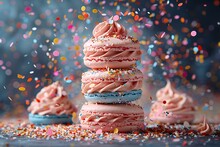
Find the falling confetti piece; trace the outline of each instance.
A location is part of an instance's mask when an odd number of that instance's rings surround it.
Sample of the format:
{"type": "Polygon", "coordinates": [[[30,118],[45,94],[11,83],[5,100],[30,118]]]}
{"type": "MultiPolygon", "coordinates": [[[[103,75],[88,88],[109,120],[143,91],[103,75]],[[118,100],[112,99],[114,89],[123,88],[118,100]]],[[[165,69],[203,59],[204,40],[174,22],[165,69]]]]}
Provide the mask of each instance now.
{"type": "Polygon", "coordinates": [[[11,101],[12,101],[12,98],[10,97],[7,98],[11,101]]]}
{"type": "Polygon", "coordinates": [[[117,15],[116,14],[113,18],[114,21],[118,21],[119,20],[119,16],[117,15]]]}
{"type": "Polygon", "coordinates": [[[197,32],[196,31],[192,31],[191,34],[191,36],[195,37],[197,34],[197,32]]]}
{"type": "Polygon", "coordinates": [[[58,38],[54,38],[53,42],[54,44],[58,44],[59,43],[59,39],[58,38]]]}
{"type": "Polygon", "coordinates": [[[60,58],[61,61],[66,61],[66,57],[63,56],[61,57],[60,58]]]}
{"type": "Polygon", "coordinates": [[[27,81],[27,82],[31,82],[32,80],[32,78],[28,78],[27,81]]]}
{"type": "Polygon", "coordinates": [[[182,3],[180,3],[179,2],[178,7],[180,7],[184,4],[182,3]]]}
{"type": "Polygon", "coordinates": [[[14,43],[15,42],[11,42],[10,45],[10,47],[12,47],[14,43]]]}
{"type": "Polygon", "coordinates": [[[194,80],[196,79],[196,75],[194,74],[193,74],[191,79],[194,80]]]}
{"type": "Polygon", "coordinates": [[[89,14],[85,12],[82,13],[85,20],[86,19],[89,17],[89,14]]]}
{"type": "Polygon", "coordinates": [[[152,24],[147,24],[149,23],[145,24],[145,26],[149,28],[152,27],[152,24]]]}
{"type": "Polygon", "coordinates": [[[125,11],[124,14],[124,16],[127,16],[129,12],[127,11],[125,11]]]}
{"type": "Polygon", "coordinates": [[[79,45],[75,45],[74,48],[76,51],[80,50],[80,46],[79,45]]]}
{"type": "Polygon", "coordinates": [[[41,85],[39,84],[38,84],[34,87],[37,88],[41,85]]]}
{"type": "Polygon", "coordinates": [[[20,74],[17,74],[17,78],[22,79],[23,79],[25,78],[26,77],[20,74]]]}
{"type": "Polygon", "coordinates": [[[81,8],[81,11],[85,11],[86,9],[85,5],[84,7],[83,5],[81,8]]]}
{"type": "Polygon", "coordinates": [[[99,11],[97,9],[93,9],[92,11],[93,13],[97,13],[99,11]]]}
{"type": "Polygon", "coordinates": [[[59,21],[60,21],[60,17],[56,17],[56,20],[59,21]]]}
{"type": "Polygon", "coordinates": [[[32,9],[30,6],[26,6],[25,8],[25,12],[28,13],[29,13],[33,10],[32,9]]]}
{"type": "Polygon", "coordinates": [[[59,51],[57,50],[56,49],[53,53],[53,54],[55,57],[59,56],[59,51]]]}
{"type": "Polygon", "coordinates": [[[138,21],[139,19],[139,15],[135,15],[134,18],[135,21],[138,21]]]}
{"type": "Polygon", "coordinates": [[[68,28],[70,31],[73,27],[73,25],[71,24],[70,25],[69,23],[68,28]]]}
{"type": "Polygon", "coordinates": [[[165,32],[163,32],[162,34],[161,32],[160,38],[163,38],[165,36],[165,32]]]}
{"type": "Polygon", "coordinates": [[[32,30],[35,31],[38,29],[35,27],[33,27],[32,30]]]}
{"type": "Polygon", "coordinates": [[[194,47],[193,50],[195,55],[198,51],[198,47],[194,47]]]}
{"type": "Polygon", "coordinates": [[[58,76],[59,75],[59,71],[55,71],[53,74],[54,76],[58,76]]]}
{"type": "Polygon", "coordinates": [[[24,87],[19,87],[19,91],[23,91],[22,92],[26,90],[26,88],[24,87]]]}
{"type": "Polygon", "coordinates": [[[78,15],[78,19],[80,20],[84,20],[84,19],[83,15],[78,15]]]}
{"type": "Polygon", "coordinates": [[[30,105],[30,101],[28,100],[26,100],[25,103],[26,105],[30,105]]]}

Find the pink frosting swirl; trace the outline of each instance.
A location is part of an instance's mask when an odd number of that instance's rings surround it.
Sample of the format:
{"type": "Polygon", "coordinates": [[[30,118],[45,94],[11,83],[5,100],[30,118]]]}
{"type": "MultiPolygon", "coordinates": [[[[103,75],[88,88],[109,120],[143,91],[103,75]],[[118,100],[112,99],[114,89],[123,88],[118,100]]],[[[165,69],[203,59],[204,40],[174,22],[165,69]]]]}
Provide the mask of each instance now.
{"type": "Polygon", "coordinates": [[[127,58],[139,60],[141,59],[141,51],[139,50],[133,51],[127,50],[125,51],[102,51],[98,52],[94,51],[85,51],[85,60],[88,59],[92,59],[99,58],[109,60],[113,59],[111,58],[121,59],[125,58],[125,59],[127,58]]]}
{"type": "Polygon", "coordinates": [[[210,125],[209,123],[208,125],[206,118],[204,118],[203,123],[198,125],[197,128],[198,133],[204,136],[209,135],[211,135],[213,132],[213,130],[211,126],[210,125]]]}
{"type": "Polygon", "coordinates": [[[84,123],[88,123],[93,122],[98,124],[104,122],[113,123],[130,122],[139,121],[143,121],[144,116],[142,115],[144,114],[134,114],[130,115],[124,114],[119,114],[103,113],[103,114],[92,112],[88,113],[90,112],[85,112],[81,111],[82,116],[81,114],[80,119],[80,120],[84,122],[84,123]]]}
{"type": "Polygon", "coordinates": [[[129,81],[125,82],[98,82],[98,83],[96,82],[82,83],[82,93],[94,93],[98,92],[96,93],[111,92],[124,92],[132,90],[136,90],[141,89],[142,85],[142,81],[129,81]]]}
{"type": "Polygon", "coordinates": [[[114,22],[111,24],[107,21],[105,21],[100,23],[94,28],[93,32],[93,36],[96,37],[94,38],[101,37],[116,35],[127,36],[127,30],[120,24],[116,22],[114,22]]]}
{"type": "Polygon", "coordinates": [[[135,68],[131,69],[110,69],[106,70],[104,69],[94,70],[90,70],[82,74],[82,93],[94,93],[113,92],[124,92],[132,90],[136,90],[141,89],[142,85],[143,75],[141,71],[135,68]]]}
{"type": "Polygon", "coordinates": [[[67,94],[66,92],[59,82],[55,82],[55,83],[43,88],[37,95],[36,97],[28,108],[28,111],[33,114],[46,115],[60,115],[64,114],[68,115],[72,115],[72,113],[77,111],[76,107],[68,100],[67,94]]]}
{"type": "Polygon", "coordinates": [[[192,98],[187,95],[184,93],[178,91],[172,87],[170,81],[168,81],[166,86],[158,91],[156,94],[157,98],[158,101],[157,101],[152,105],[150,115],[150,119],[160,122],[167,123],[180,123],[186,121],[192,121],[194,118],[194,110],[193,102],[192,98]]]}

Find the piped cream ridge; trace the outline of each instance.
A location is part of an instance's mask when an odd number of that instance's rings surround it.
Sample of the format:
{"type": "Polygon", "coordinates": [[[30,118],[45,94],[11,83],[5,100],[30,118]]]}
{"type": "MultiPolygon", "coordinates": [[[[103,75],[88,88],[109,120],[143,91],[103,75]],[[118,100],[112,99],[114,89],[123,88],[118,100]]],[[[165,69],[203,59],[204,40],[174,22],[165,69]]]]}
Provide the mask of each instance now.
{"type": "Polygon", "coordinates": [[[90,70],[82,74],[82,93],[94,93],[113,92],[124,92],[128,91],[141,89],[142,86],[143,76],[142,72],[136,68],[132,68],[134,69],[112,69],[104,70],[106,69],[94,70],[90,70]]]}

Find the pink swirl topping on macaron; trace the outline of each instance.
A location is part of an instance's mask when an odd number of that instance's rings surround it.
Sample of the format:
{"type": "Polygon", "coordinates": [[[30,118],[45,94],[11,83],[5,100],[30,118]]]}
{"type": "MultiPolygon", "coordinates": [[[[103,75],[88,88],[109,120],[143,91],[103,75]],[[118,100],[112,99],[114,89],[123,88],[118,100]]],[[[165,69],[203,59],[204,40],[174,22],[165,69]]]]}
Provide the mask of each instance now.
{"type": "Polygon", "coordinates": [[[198,125],[197,128],[198,133],[204,136],[209,135],[211,135],[213,132],[213,130],[211,126],[210,125],[209,123],[208,125],[206,118],[204,117],[203,123],[198,125]]]}
{"type": "Polygon", "coordinates": [[[109,23],[108,21],[105,21],[100,23],[94,28],[93,33],[93,35],[95,38],[100,37],[110,36],[115,35],[127,36],[127,30],[122,25],[118,23],[113,21],[113,23],[109,23]]]}
{"type": "Polygon", "coordinates": [[[72,115],[72,113],[77,111],[76,107],[70,102],[67,96],[67,94],[63,87],[59,82],[54,82],[54,83],[48,86],[43,88],[37,95],[36,97],[28,108],[28,111],[33,114],[46,115],[61,115],[63,114],[68,115],[72,115]]]}
{"type": "Polygon", "coordinates": [[[136,65],[136,61],[141,60],[141,55],[142,53],[140,49],[140,45],[137,39],[130,36],[127,36],[127,31],[124,26],[110,19],[110,20],[99,23],[94,29],[93,32],[93,37],[87,41],[84,45],[84,49],[83,51],[85,55],[84,58],[84,63],[87,67],[95,69],[106,68],[131,68],[135,66],[136,65]]]}
{"type": "Polygon", "coordinates": [[[177,123],[181,123],[185,121],[189,121],[189,122],[193,121],[194,117],[194,110],[193,101],[191,97],[190,97],[186,94],[176,90],[176,89],[173,88],[170,82],[171,81],[167,81],[167,85],[163,88],[159,90],[156,94],[157,98],[157,101],[152,105],[150,115],[149,114],[150,119],[157,122],[166,123],[172,123],[170,124],[177,123]]]}
{"type": "Polygon", "coordinates": [[[94,93],[113,92],[124,92],[132,90],[136,90],[141,89],[142,85],[143,75],[141,71],[135,68],[133,69],[110,69],[106,70],[102,69],[98,70],[90,70],[82,74],[82,93],[94,93]]]}

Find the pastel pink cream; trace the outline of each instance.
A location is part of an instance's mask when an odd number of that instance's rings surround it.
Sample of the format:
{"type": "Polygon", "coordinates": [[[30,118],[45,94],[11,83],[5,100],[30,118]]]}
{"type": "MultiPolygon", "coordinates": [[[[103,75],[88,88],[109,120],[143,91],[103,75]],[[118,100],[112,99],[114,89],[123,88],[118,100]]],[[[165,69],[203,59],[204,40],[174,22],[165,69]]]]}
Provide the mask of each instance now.
{"type": "Polygon", "coordinates": [[[144,112],[142,108],[140,106],[132,104],[96,104],[88,103],[83,105],[81,111],[79,115],[79,118],[81,123],[81,127],[84,129],[88,129],[94,131],[101,129],[106,132],[113,132],[116,127],[120,132],[130,132],[134,131],[141,130],[144,128],[144,112]]]}
{"type": "Polygon", "coordinates": [[[185,121],[192,122],[194,119],[194,112],[195,110],[193,105],[193,101],[191,97],[190,97],[186,94],[176,90],[176,89],[173,88],[170,82],[171,81],[167,81],[167,85],[163,88],[159,90],[156,94],[157,98],[157,101],[152,105],[151,110],[149,116],[150,119],[156,122],[161,123],[167,123],[171,124],[178,123],[182,123],[185,121]]]}
{"type": "Polygon", "coordinates": [[[72,115],[72,113],[77,111],[76,107],[71,103],[67,96],[67,94],[63,87],[59,82],[56,82],[52,84],[46,87],[45,87],[37,94],[36,99],[34,99],[28,108],[28,111],[33,114],[46,115],[61,115],[63,114],[68,115],[72,115]]]}
{"type": "Polygon", "coordinates": [[[106,70],[102,69],[98,70],[90,70],[82,74],[82,93],[94,93],[113,92],[124,92],[128,91],[141,89],[142,85],[143,75],[141,71],[136,68],[132,68],[134,69],[112,69],[106,70]]]}

